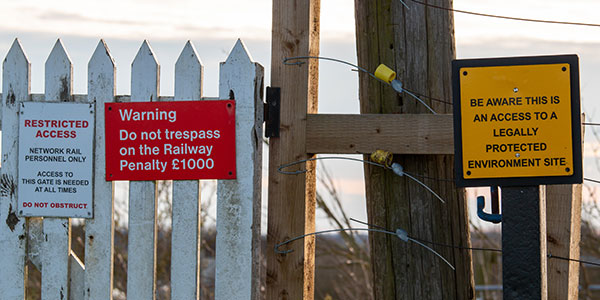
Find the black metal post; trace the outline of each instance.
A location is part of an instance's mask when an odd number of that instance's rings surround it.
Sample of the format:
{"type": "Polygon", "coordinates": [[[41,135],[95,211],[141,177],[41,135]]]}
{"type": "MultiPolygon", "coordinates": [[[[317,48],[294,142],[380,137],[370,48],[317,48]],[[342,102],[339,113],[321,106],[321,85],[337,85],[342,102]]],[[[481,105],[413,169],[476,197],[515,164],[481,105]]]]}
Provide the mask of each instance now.
{"type": "Polygon", "coordinates": [[[545,186],[527,186],[525,187],[503,187],[501,191],[502,203],[502,247],[503,253],[502,258],[503,300],[520,300],[524,299],[533,300],[547,300],[547,267],[545,186]]]}

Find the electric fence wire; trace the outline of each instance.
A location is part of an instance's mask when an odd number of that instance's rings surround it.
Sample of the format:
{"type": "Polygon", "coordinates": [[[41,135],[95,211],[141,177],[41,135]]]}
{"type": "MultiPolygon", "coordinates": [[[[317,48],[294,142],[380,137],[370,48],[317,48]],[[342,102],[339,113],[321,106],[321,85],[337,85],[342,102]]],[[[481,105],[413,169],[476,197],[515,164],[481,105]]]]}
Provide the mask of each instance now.
{"type": "Polygon", "coordinates": [[[600,180],[593,179],[589,178],[584,178],[585,181],[588,181],[596,183],[600,183],[600,180]]]}
{"type": "MultiPolygon", "coordinates": [[[[275,252],[282,254],[292,252],[292,250],[279,251],[279,247],[308,236],[334,232],[349,231],[367,231],[384,233],[394,235],[404,240],[409,240],[427,249],[438,256],[454,270],[454,267],[444,258],[441,255],[425,244],[456,249],[478,251],[485,251],[503,253],[501,249],[459,246],[429,241],[409,236],[402,229],[398,229],[396,233],[393,232],[384,227],[379,226],[350,218],[350,220],[374,228],[349,228],[335,229],[315,232],[299,236],[276,245],[275,252]]],[[[282,165],[278,168],[278,172],[288,175],[302,174],[308,170],[288,171],[283,171],[283,169],[294,165],[309,161],[332,159],[337,159],[355,161],[369,164],[387,169],[394,169],[385,165],[366,160],[344,157],[319,157],[297,161],[282,165]]],[[[557,259],[576,262],[600,267],[600,263],[553,255],[549,252],[546,256],[550,259],[557,259]]],[[[423,183],[417,180],[414,176],[443,181],[453,181],[451,180],[415,175],[413,176],[406,176],[421,184],[428,190],[435,195],[443,202],[446,203],[427,186],[423,183]]],[[[599,180],[584,178],[584,180],[600,183],[599,180]]],[[[400,171],[404,176],[409,174],[401,170],[400,171]]],[[[395,169],[394,173],[398,174],[395,169]]]]}
{"type": "Polygon", "coordinates": [[[333,156],[331,157],[318,157],[301,160],[296,161],[282,165],[278,166],[278,172],[282,174],[289,175],[295,175],[305,173],[309,170],[286,171],[282,170],[285,168],[306,162],[320,160],[336,159],[341,160],[347,160],[360,162],[369,164],[393,171],[396,175],[401,176],[405,176],[409,178],[420,185],[427,190],[439,200],[445,204],[445,200],[443,199],[434,191],[427,185],[418,179],[410,173],[404,172],[403,167],[396,163],[394,163],[391,167],[371,161],[359,159],[346,157],[339,157],[333,156]]]}
{"type": "Polygon", "coordinates": [[[429,7],[443,10],[484,17],[487,17],[503,19],[519,21],[533,22],[542,23],[552,24],[567,25],[584,26],[593,27],[600,27],[600,24],[587,23],[575,22],[559,21],[549,20],[535,19],[515,17],[498,15],[489,14],[470,11],[455,9],[427,3],[415,0],[411,0],[412,2],[429,7]]]}
{"type": "Polygon", "coordinates": [[[395,91],[399,93],[404,92],[411,96],[427,108],[431,112],[434,114],[438,114],[434,110],[421,99],[414,93],[408,89],[402,88],[398,90],[393,86],[389,83],[381,79],[376,76],[371,72],[359,66],[346,61],[334,58],[325,57],[317,56],[297,56],[293,57],[287,57],[283,59],[283,64],[288,65],[300,65],[305,63],[301,61],[292,62],[288,62],[291,60],[312,59],[326,60],[340,63],[348,65],[353,67],[360,71],[365,73],[369,75],[373,78],[386,85],[389,85],[393,87],[395,91]]]}
{"type": "MultiPolygon", "coordinates": [[[[502,250],[498,249],[486,248],[468,247],[451,245],[442,243],[438,243],[421,239],[416,238],[414,237],[410,237],[423,243],[424,243],[432,245],[465,250],[491,251],[494,252],[502,252],[502,250]]],[[[353,218],[350,218],[350,220],[361,224],[376,228],[383,230],[387,230],[386,228],[379,226],[367,223],[353,218]]]]}
{"type": "Polygon", "coordinates": [[[377,232],[386,234],[393,235],[406,242],[410,241],[426,249],[431,252],[437,256],[442,260],[453,270],[455,270],[454,266],[442,256],[437,252],[428,246],[422,243],[418,240],[412,238],[408,236],[405,230],[399,229],[395,232],[390,231],[386,230],[366,228],[343,228],[339,229],[333,229],[314,232],[298,236],[278,244],[274,248],[275,252],[281,254],[286,254],[294,251],[292,249],[288,250],[280,250],[279,247],[290,243],[308,236],[314,236],[322,234],[334,232],[351,231],[362,231],[377,232]]]}
{"type": "MultiPolygon", "coordinates": [[[[420,242],[437,246],[452,248],[466,250],[481,251],[496,252],[500,253],[504,252],[500,249],[490,248],[468,247],[461,246],[451,245],[424,240],[411,237],[413,239],[420,241],[420,242]]],[[[576,262],[586,264],[597,266],[600,266],[600,263],[596,263],[594,262],[576,259],[554,255],[548,252],[547,257],[551,259],[557,259],[576,262]]],[[[352,218],[350,220],[367,226],[376,228],[382,231],[388,231],[386,228],[365,222],[352,218]]]]}
{"type": "MultiPolygon", "coordinates": [[[[336,159],[339,160],[347,160],[361,162],[391,170],[393,169],[386,166],[378,163],[366,160],[359,159],[346,157],[337,157],[334,156],[330,157],[322,157],[312,158],[304,160],[295,161],[290,163],[279,166],[278,172],[287,175],[295,175],[305,173],[308,171],[306,170],[288,171],[284,171],[283,169],[305,162],[311,161],[336,159]]],[[[419,174],[410,173],[402,170],[403,175],[404,175],[415,181],[431,192],[441,201],[444,203],[446,202],[430,188],[421,181],[415,178],[420,178],[437,181],[444,182],[454,182],[454,180],[427,176],[419,174]]],[[[584,177],[584,180],[600,184],[600,180],[584,177]]]]}

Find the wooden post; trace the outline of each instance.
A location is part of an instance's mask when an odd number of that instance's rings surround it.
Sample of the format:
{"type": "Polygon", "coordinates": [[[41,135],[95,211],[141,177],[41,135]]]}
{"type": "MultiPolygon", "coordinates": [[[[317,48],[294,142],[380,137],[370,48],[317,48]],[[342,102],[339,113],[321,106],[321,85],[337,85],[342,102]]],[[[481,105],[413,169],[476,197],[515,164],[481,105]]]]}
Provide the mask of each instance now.
{"type": "Polygon", "coordinates": [[[114,211],[113,182],[106,182],[105,165],[105,136],[104,103],[114,101],[115,92],[116,70],[114,61],[105,43],[102,39],[98,44],[88,64],[88,101],[96,104],[95,131],[96,129],[94,161],[94,218],[86,220],[85,227],[86,240],[85,247],[85,277],[84,299],[95,300],[112,299],[114,250],[114,211]]]}
{"type": "Polygon", "coordinates": [[[2,160],[0,172],[0,245],[2,245],[2,254],[0,258],[0,294],[3,298],[12,299],[24,299],[27,275],[26,262],[26,248],[27,238],[23,238],[26,232],[26,217],[17,217],[17,207],[18,141],[19,121],[18,114],[20,102],[29,100],[31,72],[31,67],[27,57],[24,52],[19,41],[15,39],[3,63],[2,93],[2,160]]]}
{"type": "Polygon", "coordinates": [[[503,299],[508,300],[526,299],[537,300],[543,300],[548,299],[547,286],[547,258],[546,235],[546,193],[545,186],[529,186],[525,187],[502,187],[502,265],[503,299]]]}
{"type": "MultiPolygon", "coordinates": [[[[578,260],[580,256],[581,226],[582,196],[582,184],[569,185],[568,183],[561,185],[547,185],[546,190],[547,250],[550,255],[578,260]]],[[[548,299],[556,299],[577,300],[579,295],[579,285],[580,263],[575,261],[568,261],[561,259],[548,259],[547,265],[548,275],[548,299]]],[[[585,135],[585,127],[581,125],[582,135],[582,149],[584,149],[583,138],[585,135]]],[[[585,122],[585,116],[583,113],[580,121],[585,122]]]]}
{"type": "MultiPolygon", "coordinates": [[[[71,224],[69,218],[57,218],[45,217],[43,220],[43,226],[44,242],[42,248],[41,258],[42,266],[42,280],[41,291],[42,299],[60,299],[68,296],[70,242],[71,224]]],[[[59,38],[53,48],[45,64],[45,101],[73,101],[72,96],[72,63],[59,38]]]]}
{"type": "Polygon", "coordinates": [[[260,64],[253,62],[242,41],[238,40],[228,56],[227,60],[220,64],[219,99],[236,99],[236,156],[237,180],[219,180],[217,188],[217,224],[216,251],[215,299],[237,299],[241,300],[260,299],[260,273],[261,223],[262,147],[262,96],[264,69],[260,64]]]}
{"type": "MultiPolygon", "coordinates": [[[[581,238],[581,222],[582,188],[581,184],[574,185],[547,185],[546,190],[547,242],[547,247],[548,253],[557,256],[574,259],[579,259],[580,253],[579,245],[581,238]]],[[[548,299],[561,299],[574,300],[578,299],[579,285],[579,263],[560,259],[548,259],[548,299]]]]}
{"type": "MultiPolygon", "coordinates": [[[[451,97],[451,61],[455,56],[452,13],[425,7],[409,1],[410,9],[405,9],[400,1],[388,0],[356,0],[356,25],[358,64],[373,72],[380,63],[386,64],[397,72],[397,77],[407,89],[422,95],[422,99],[438,113],[451,113],[452,107],[445,103],[431,101],[430,97],[450,101],[451,97]]],[[[464,192],[454,187],[454,183],[443,180],[453,178],[453,157],[449,155],[395,155],[394,160],[402,165],[407,172],[441,179],[423,179],[423,181],[446,200],[446,204],[442,204],[427,191],[414,182],[395,175],[390,171],[365,165],[365,174],[368,218],[371,223],[392,229],[401,228],[407,230],[411,236],[429,241],[466,247],[470,246],[469,225],[464,192]]],[[[371,251],[375,299],[396,299],[401,296],[410,299],[474,299],[474,286],[471,255],[470,251],[431,246],[446,258],[457,268],[453,271],[431,254],[414,245],[403,243],[394,237],[371,233],[369,237],[371,251]]],[[[361,113],[429,113],[425,107],[407,94],[397,94],[391,87],[382,85],[365,74],[360,74],[361,113]]],[[[453,3],[448,0],[438,0],[428,3],[451,8],[453,3]]]]}
{"type": "MultiPolygon", "coordinates": [[[[171,257],[171,299],[199,299],[200,275],[200,247],[201,241],[200,202],[200,180],[174,180],[172,188],[172,234],[171,257]]],[[[174,100],[179,101],[200,100],[202,96],[203,72],[203,66],[192,43],[188,40],[175,65],[175,87],[174,100]]]]}
{"type": "Polygon", "coordinates": [[[270,138],[269,165],[267,255],[267,299],[314,299],[314,254],[315,241],[314,237],[305,238],[302,242],[293,243],[290,247],[294,252],[287,254],[278,254],[274,252],[274,245],[293,237],[314,231],[316,191],[315,186],[315,163],[300,164],[297,168],[306,168],[308,172],[297,175],[284,175],[278,172],[278,167],[283,164],[312,157],[305,152],[306,128],[307,113],[317,113],[318,61],[310,60],[300,66],[289,66],[282,63],[284,57],[301,56],[316,56],[319,52],[319,34],[320,0],[301,0],[294,2],[282,0],[273,0],[273,16],[271,78],[271,87],[281,87],[281,111],[280,138],[270,138]]]}
{"type": "MultiPolygon", "coordinates": [[[[155,299],[156,282],[156,238],[157,234],[156,215],[156,182],[150,181],[131,181],[129,189],[129,223],[128,246],[127,299],[155,299]]],[[[131,83],[131,101],[157,101],[159,94],[159,73],[160,67],[148,42],[144,41],[137,54],[132,64],[131,83]]]]}

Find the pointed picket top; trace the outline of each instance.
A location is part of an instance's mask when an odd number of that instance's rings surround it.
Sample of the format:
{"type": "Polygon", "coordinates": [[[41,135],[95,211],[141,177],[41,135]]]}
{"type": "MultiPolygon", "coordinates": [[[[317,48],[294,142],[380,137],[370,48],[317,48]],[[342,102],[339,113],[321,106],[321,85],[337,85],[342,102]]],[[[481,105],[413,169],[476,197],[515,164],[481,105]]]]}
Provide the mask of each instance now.
{"type": "Polygon", "coordinates": [[[195,47],[191,42],[189,39],[186,43],[179,56],[176,63],[176,68],[178,64],[179,65],[183,64],[188,63],[196,64],[201,66],[203,65],[197,53],[197,51],[195,47]]]}
{"type": "Polygon", "coordinates": [[[29,66],[30,64],[29,60],[27,56],[24,51],[19,39],[17,38],[16,37],[7,54],[4,61],[4,64],[11,63],[16,65],[20,64],[29,66]]]}
{"type": "Polygon", "coordinates": [[[196,50],[191,41],[188,41],[184,47],[175,65],[175,87],[174,100],[198,100],[202,97],[203,65],[198,55],[196,50]]]}
{"type": "Polygon", "coordinates": [[[72,77],[73,69],[71,60],[65,49],[61,39],[58,39],[55,44],[45,63],[45,89],[46,101],[60,100],[61,101],[71,101],[72,81],[72,77]]]}
{"type": "Polygon", "coordinates": [[[254,63],[252,58],[247,49],[245,45],[241,39],[238,39],[225,62],[225,64],[236,62],[254,63]]]}
{"type": "Polygon", "coordinates": [[[104,40],[102,38],[98,44],[88,63],[88,96],[94,98],[88,99],[93,103],[97,97],[101,97],[103,102],[106,101],[111,101],[114,96],[115,90],[115,73],[116,69],[114,60],[104,40]]]}
{"type": "Polygon", "coordinates": [[[93,54],[89,61],[88,66],[89,69],[96,68],[100,68],[104,69],[109,67],[115,69],[115,64],[114,59],[111,54],[108,47],[103,39],[101,39],[98,44],[93,54]]]}
{"type": "Polygon", "coordinates": [[[3,103],[15,105],[15,99],[21,99],[21,102],[27,98],[30,91],[31,69],[31,65],[27,56],[24,51],[22,46],[18,38],[15,39],[3,62],[3,103]],[[7,101],[9,95],[12,101],[7,101]]]}
{"type": "Polygon", "coordinates": [[[160,66],[152,49],[147,40],[144,40],[132,63],[131,84],[131,101],[158,101],[159,86],[160,66]]]}
{"type": "Polygon", "coordinates": [[[158,65],[159,63],[155,56],[154,52],[149,43],[147,40],[144,40],[137,53],[132,63],[132,66],[138,63],[147,63],[148,60],[151,60],[154,64],[158,65]]]}

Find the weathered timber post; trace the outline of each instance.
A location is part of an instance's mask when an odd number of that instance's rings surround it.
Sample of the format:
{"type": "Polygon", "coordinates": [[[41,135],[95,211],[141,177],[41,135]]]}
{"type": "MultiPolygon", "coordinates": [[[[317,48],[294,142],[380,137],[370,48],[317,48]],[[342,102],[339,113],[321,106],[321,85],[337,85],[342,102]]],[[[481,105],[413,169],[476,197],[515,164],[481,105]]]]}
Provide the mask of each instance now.
{"type": "Polygon", "coordinates": [[[287,254],[278,254],[273,251],[275,245],[290,238],[315,231],[315,204],[316,198],[315,163],[300,164],[298,168],[306,168],[309,172],[296,175],[283,175],[278,172],[278,167],[283,164],[312,157],[305,149],[307,113],[317,113],[318,63],[315,59],[298,66],[283,65],[283,58],[294,56],[319,55],[319,32],[320,0],[303,0],[292,2],[281,0],[273,0],[271,87],[281,87],[280,138],[270,138],[269,165],[267,254],[267,299],[314,299],[314,254],[315,240],[312,236],[290,246],[295,252],[287,254]]]}
{"type": "MultiPolygon", "coordinates": [[[[416,93],[439,114],[451,113],[452,107],[445,102],[432,101],[430,97],[447,101],[452,100],[451,87],[451,61],[455,56],[453,14],[446,11],[432,9],[408,1],[409,9],[404,9],[400,1],[390,0],[355,0],[358,65],[373,71],[381,63],[388,65],[397,72],[397,77],[406,88],[416,93]]],[[[456,189],[452,181],[444,181],[453,179],[453,155],[395,155],[394,160],[402,165],[407,172],[441,179],[420,178],[447,202],[442,204],[427,191],[413,182],[382,169],[365,165],[368,222],[392,229],[401,228],[407,230],[410,235],[421,239],[460,246],[470,246],[467,206],[463,190],[456,189]]],[[[402,242],[391,236],[372,234],[369,239],[371,251],[375,299],[474,299],[474,286],[471,253],[467,250],[432,247],[456,266],[456,272],[421,248],[402,242]]],[[[392,89],[370,78],[365,74],[360,74],[360,91],[361,113],[381,113],[386,114],[409,113],[429,113],[425,107],[406,94],[399,95],[392,89]]],[[[451,8],[452,2],[447,0],[431,1],[435,5],[451,8]]]]}
{"type": "MultiPolygon", "coordinates": [[[[577,260],[580,258],[581,224],[582,200],[582,184],[563,184],[561,185],[548,185],[546,188],[547,251],[554,256],[566,257],[577,260]]],[[[567,261],[560,259],[549,259],[547,263],[548,299],[562,299],[575,300],[579,298],[579,283],[580,267],[579,262],[573,261],[567,261]]],[[[585,126],[582,126],[582,132],[581,137],[585,137],[585,126]]],[[[585,122],[585,116],[582,114],[582,122],[585,122]]],[[[582,138],[582,150],[584,148],[582,138]]]]}
{"type": "MultiPolygon", "coordinates": [[[[567,257],[573,259],[580,259],[581,224],[582,184],[564,184],[562,185],[547,185],[546,190],[547,242],[547,251],[554,256],[567,257]]],[[[547,268],[548,270],[548,299],[564,299],[573,300],[578,299],[579,291],[579,263],[574,261],[567,261],[560,259],[549,259],[547,268]]]]}

